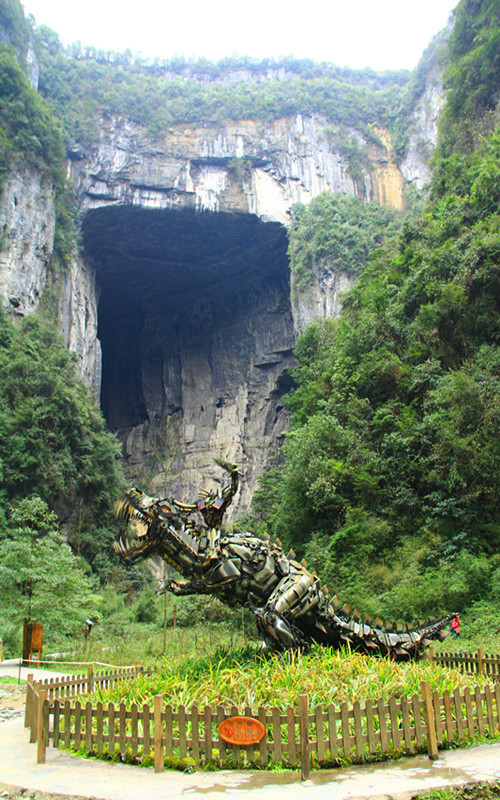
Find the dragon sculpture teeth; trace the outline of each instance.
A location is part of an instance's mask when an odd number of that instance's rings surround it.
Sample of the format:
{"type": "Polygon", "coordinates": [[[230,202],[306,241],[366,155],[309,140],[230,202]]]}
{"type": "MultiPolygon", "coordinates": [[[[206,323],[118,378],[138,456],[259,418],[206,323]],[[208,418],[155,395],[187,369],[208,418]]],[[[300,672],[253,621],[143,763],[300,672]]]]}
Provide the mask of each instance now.
{"type": "Polygon", "coordinates": [[[352,614],[348,605],[342,606],[337,597],[329,598],[328,590],[320,588],[319,578],[308,570],[305,561],[299,563],[292,551],[286,556],[280,543],[258,538],[249,532],[227,534],[222,527],[222,519],[238,488],[240,475],[236,465],[217,459],[216,463],[230,474],[230,481],[220,493],[201,490],[196,503],[188,504],[172,499],[151,498],[139,489],[133,488],[115,505],[117,516],[142,525],[145,532],[131,540],[127,538],[114,543],[115,550],[125,564],[130,565],[142,558],[157,555],[179,571],[187,581],[169,580],[160,591],[169,591],[176,595],[212,594],[230,606],[248,606],[255,615],[258,630],[271,648],[280,651],[292,648],[306,648],[314,641],[337,648],[346,644],[359,651],[389,655],[398,661],[421,657],[426,646],[436,639],[443,639],[454,614],[420,623],[416,626],[383,623],[380,619],[362,618],[356,609],[352,614]]]}

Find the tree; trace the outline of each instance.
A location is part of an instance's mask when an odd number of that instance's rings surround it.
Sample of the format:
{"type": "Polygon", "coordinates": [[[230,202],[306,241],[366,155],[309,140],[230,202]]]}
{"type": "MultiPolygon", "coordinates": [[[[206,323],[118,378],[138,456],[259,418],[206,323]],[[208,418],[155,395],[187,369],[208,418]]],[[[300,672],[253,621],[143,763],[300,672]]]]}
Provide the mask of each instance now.
{"type": "Polygon", "coordinates": [[[51,509],[55,509],[67,530],[70,543],[103,575],[115,559],[111,544],[118,531],[113,505],[123,486],[123,476],[117,458],[118,444],[109,432],[94,400],[76,374],[74,356],[67,351],[54,328],[38,318],[31,316],[14,325],[4,312],[0,311],[0,462],[3,495],[0,491],[0,507],[31,495],[39,496],[51,509]]]}
{"type": "MultiPolygon", "coordinates": [[[[500,451],[499,261],[500,131],[498,124],[498,58],[491,58],[491,44],[500,34],[490,1],[462,0],[457,9],[457,26],[452,38],[448,76],[449,95],[434,165],[432,194],[422,217],[407,219],[397,240],[373,252],[354,289],[343,296],[343,314],[339,320],[321,320],[306,329],[296,345],[296,388],[285,401],[293,413],[278,467],[264,477],[255,503],[266,524],[301,555],[305,554],[340,594],[370,612],[393,614],[398,608],[408,616],[465,608],[480,600],[493,603],[498,582],[500,451]]],[[[311,202],[292,235],[291,255],[301,267],[325,256],[334,264],[334,253],[343,243],[330,215],[311,202]]]]}
{"type": "Polygon", "coordinates": [[[76,557],[59,532],[57,517],[40,497],[34,496],[11,505],[7,529],[0,543],[0,597],[2,610],[0,620],[2,637],[11,650],[17,645],[23,618],[43,622],[47,635],[60,637],[75,634],[85,618],[92,614],[94,583],[88,575],[83,560],[76,557]]]}

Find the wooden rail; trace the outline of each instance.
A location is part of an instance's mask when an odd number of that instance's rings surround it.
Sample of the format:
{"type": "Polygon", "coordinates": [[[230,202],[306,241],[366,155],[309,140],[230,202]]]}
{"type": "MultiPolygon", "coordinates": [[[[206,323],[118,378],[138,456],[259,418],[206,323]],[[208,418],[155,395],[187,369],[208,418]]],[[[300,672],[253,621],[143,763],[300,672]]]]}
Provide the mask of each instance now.
{"type": "MultiPolygon", "coordinates": [[[[463,741],[476,735],[496,735],[500,730],[500,685],[488,686],[483,690],[455,689],[453,693],[431,691],[429,682],[422,682],[419,693],[409,698],[392,696],[387,699],[335,706],[309,708],[307,697],[302,694],[298,710],[261,707],[256,710],[193,705],[189,710],[182,705],[175,709],[160,695],[155,696],[153,705],[95,704],[66,696],[64,692],[84,683],[75,679],[37,684],[29,677],[25,721],[30,730],[30,741],[37,742],[37,761],[45,764],[46,746],[72,748],[83,753],[118,755],[126,762],[152,764],[157,772],[163,770],[165,763],[174,765],[183,759],[192,759],[192,765],[212,762],[219,766],[242,766],[251,762],[261,768],[277,763],[299,768],[304,779],[308,776],[312,762],[321,766],[329,766],[404,753],[412,754],[427,750],[430,758],[438,758],[438,748],[447,742],[463,741]],[[222,720],[240,714],[260,720],[265,726],[265,736],[257,745],[228,745],[218,734],[218,726],[222,720]]],[[[123,675],[106,676],[108,681],[121,679],[123,675]]]]}
{"type": "Polygon", "coordinates": [[[483,675],[495,679],[500,679],[500,655],[485,654],[482,648],[478,648],[477,653],[461,652],[443,652],[436,654],[432,645],[429,648],[429,660],[433,663],[437,663],[446,666],[459,668],[463,673],[483,675]]]}

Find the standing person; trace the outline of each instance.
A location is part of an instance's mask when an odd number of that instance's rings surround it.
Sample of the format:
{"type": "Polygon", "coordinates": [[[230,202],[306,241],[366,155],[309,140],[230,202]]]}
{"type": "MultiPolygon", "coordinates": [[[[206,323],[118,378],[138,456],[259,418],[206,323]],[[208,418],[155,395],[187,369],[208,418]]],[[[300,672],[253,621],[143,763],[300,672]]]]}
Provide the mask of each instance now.
{"type": "Polygon", "coordinates": [[[458,612],[451,622],[450,625],[451,636],[457,638],[461,638],[460,629],[460,621],[459,614],[458,612]]]}

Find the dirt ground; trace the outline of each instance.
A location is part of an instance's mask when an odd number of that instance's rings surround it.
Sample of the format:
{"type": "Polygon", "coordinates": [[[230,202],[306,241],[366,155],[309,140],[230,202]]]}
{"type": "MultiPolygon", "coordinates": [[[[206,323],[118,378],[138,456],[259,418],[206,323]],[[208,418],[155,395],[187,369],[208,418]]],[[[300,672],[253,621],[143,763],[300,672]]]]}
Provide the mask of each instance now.
{"type": "MultiPolygon", "coordinates": [[[[33,790],[2,783],[0,781],[0,800],[75,800],[74,796],[49,793],[33,790]]],[[[85,800],[95,800],[92,798],[85,798],[85,800]]]]}
{"type": "Polygon", "coordinates": [[[24,701],[26,689],[25,685],[19,685],[16,683],[9,684],[5,683],[0,683],[0,709],[13,708],[17,709],[24,708],[24,701]]]}

